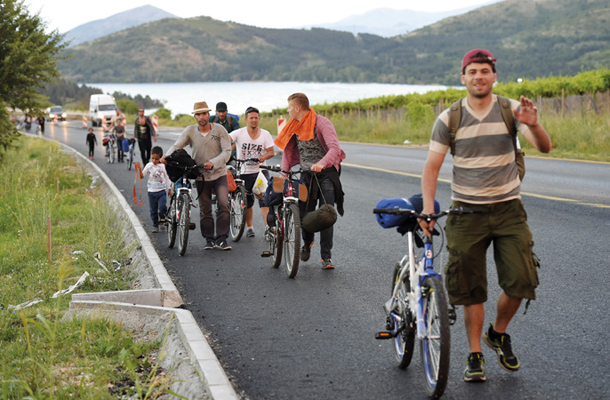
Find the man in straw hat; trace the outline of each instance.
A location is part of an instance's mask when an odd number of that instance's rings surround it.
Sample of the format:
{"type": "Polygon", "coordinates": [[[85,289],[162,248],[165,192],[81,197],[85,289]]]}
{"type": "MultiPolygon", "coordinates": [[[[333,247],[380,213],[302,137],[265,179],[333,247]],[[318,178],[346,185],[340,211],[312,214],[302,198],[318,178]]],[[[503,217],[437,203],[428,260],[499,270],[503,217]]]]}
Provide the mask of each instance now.
{"type": "Polygon", "coordinates": [[[209,250],[216,248],[223,250],[232,250],[227,242],[230,220],[228,197],[228,184],[226,172],[226,165],[231,153],[231,141],[226,129],[219,124],[209,123],[210,109],[205,101],[194,103],[193,115],[197,121],[196,125],[188,126],[166,154],[171,155],[175,150],[190,146],[193,159],[200,165],[204,165],[203,177],[199,177],[196,181],[200,210],[200,224],[202,236],[207,240],[204,249],[209,250]],[[213,218],[211,198],[213,189],[216,194],[217,204],[216,225],[213,218]]]}

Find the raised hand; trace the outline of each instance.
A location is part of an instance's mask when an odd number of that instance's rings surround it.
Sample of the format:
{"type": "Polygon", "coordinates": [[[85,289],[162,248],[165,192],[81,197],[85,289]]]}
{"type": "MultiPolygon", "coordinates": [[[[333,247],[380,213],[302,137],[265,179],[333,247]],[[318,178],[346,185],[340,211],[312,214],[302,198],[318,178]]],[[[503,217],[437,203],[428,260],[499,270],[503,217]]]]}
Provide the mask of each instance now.
{"type": "Polygon", "coordinates": [[[520,108],[521,111],[515,110],[513,112],[518,121],[529,126],[535,126],[538,122],[537,107],[535,107],[533,101],[521,95],[520,98],[521,107],[520,108]]]}

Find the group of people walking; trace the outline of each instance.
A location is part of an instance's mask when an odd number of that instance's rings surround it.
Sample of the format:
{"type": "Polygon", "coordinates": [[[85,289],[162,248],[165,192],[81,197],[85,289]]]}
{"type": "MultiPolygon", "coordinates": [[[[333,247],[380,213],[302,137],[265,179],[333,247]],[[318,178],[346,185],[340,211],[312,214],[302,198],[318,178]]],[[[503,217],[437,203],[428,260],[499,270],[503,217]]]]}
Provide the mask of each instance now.
{"type": "MultiPolygon", "coordinates": [[[[152,143],[157,141],[156,131],[150,118],[144,114],[144,108],[138,109],[138,116],[135,120],[132,138],[137,141],[143,163],[147,164],[151,157],[152,143]]],[[[107,127],[104,123],[103,129],[104,133],[104,139],[112,140],[116,143],[117,159],[120,163],[124,161],[123,141],[129,139],[126,127],[127,127],[126,118],[118,106],[116,112],[110,119],[110,123],[107,127]]],[[[97,144],[97,140],[92,128],[89,128],[86,138],[86,143],[89,148],[89,159],[94,159],[95,151],[95,147],[97,144]]]]}
{"type": "MultiPolygon", "coordinates": [[[[466,54],[462,59],[461,80],[467,91],[467,97],[461,100],[459,126],[451,127],[449,109],[440,114],[432,130],[429,153],[422,175],[423,214],[434,213],[434,201],[440,168],[448,151],[454,155],[452,190],[453,206],[464,206],[477,212],[448,218],[446,229],[449,259],[444,275],[451,305],[464,305],[464,316],[469,349],[464,376],[466,382],[482,382],[486,380],[481,340],[495,352],[502,369],[513,372],[520,368],[520,362],[512,347],[511,337],[506,333],[509,324],[524,299],[533,300],[538,282],[532,236],[520,195],[521,180],[515,161],[519,143],[516,137],[518,132],[539,151],[548,153],[552,147],[549,135],[538,121],[537,110],[532,101],[524,97],[508,102],[514,119],[507,125],[498,97],[491,92],[496,79],[496,60],[488,50],[474,49],[466,54]],[[492,243],[501,292],[495,319],[484,332],[484,304],[487,300],[486,250],[492,243]],[[508,126],[514,126],[516,132],[509,132],[508,126]]],[[[324,117],[316,114],[304,93],[294,93],[288,97],[288,112],[291,118],[273,142],[270,133],[258,126],[260,111],[250,106],[245,112],[246,127],[241,128],[238,121],[228,115],[225,103],[218,103],[216,116],[210,117],[210,109],[205,101],[195,103],[193,113],[197,123],[186,128],[166,154],[152,160],[155,165],[164,163],[166,157],[176,150],[190,146],[193,159],[204,166],[203,176],[196,181],[200,211],[201,233],[206,242],[204,249],[231,250],[227,240],[229,228],[228,184],[226,170],[233,146],[239,159],[257,158],[258,162],[245,163],[242,171],[248,194],[247,235],[255,236],[252,226],[252,189],[260,164],[274,156],[274,144],[283,150],[281,165],[284,171],[298,165],[307,172],[302,177],[307,187],[315,173],[319,182],[319,188],[308,201],[308,210],[302,207],[302,215],[328,202],[343,216],[343,191],[341,183],[341,164],[345,157],[332,122],[324,117]],[[211,199],[213,190],[216,194],[218,210],[214,219],[211,199]]],[[[320,233],[320,258],[323,269],[332,269],[333,231],[331,226],[320,233]]],[[[314,234],[303,229],[302,261],[309,260],[314,240],[314,234]]],[[[142,111],[135,128],[137,134],[155,138],[142,111]]],[[[421,219],[420,228],[430,236],[434,225],[421,219]]],[[[265,225],[267,209],[261,203],[261,211],[265,225]]],[[[147,161],[146,153],[142,151],[142,159],[147,161]]]]}
{"type": "MultiPolygon", "coordinates": [[[[187,127],[161,160],[162,162],[176,150],[190,146],[193,160],[204,167],[203,176],[196,180],[200,214],[201,233],[206,242],[204,249],[209,250],[213,249],[230,250],[231,246],[227,242],[229,232],[230,214],[228,200],[229,189],[226,168],[234,148],[237,159],[249,160],[242,165],[241,176],[244,181],[247,194],[247,210],[246,214],[247,236],[255,236],[253,225],[253,206],[255,201],[252,190],[262,165],[275,154],[274,144],[283,150],[282,167],[285,171],[297,164],[309,171],[301,178],[307,181],[316,172],[323,191],[318,197],[324,196],[326,202],[333,204],[335,200],[344,198],[339,178],[341,160],[345,159],[345,153],[340,149],[337,135],[331,122],[324,117],[316,115],[304,93],[296,93],[288,97],[288,109],[291,119],[274,142],[270,133],[258,126],[260,118],[258,108],[248,107],[244,112],[246,125],[242,128],[237,120],[228,113],[225,102],[217,103],[215,116],[210,116],[210,109],[205,101],[195,103],[193,111],[197,124],[187,127]],[[212,211],[212,192],[216,193],[217,209],[215,219],[212,211]]],[[[321,232],[320,238],[322,266],[327,269],[335,268],[331,258],[333,227],[321,232]]],[[[304,243],[301,260],[308,261],[315,234],[303,230],[304,243]]],[[[267,229],[267,215],[269,211],[263,202],[259,200],[263,221],[267,229]]],[[[310,207],[315,208],[317,197],[309,200],[310,207]]]]}

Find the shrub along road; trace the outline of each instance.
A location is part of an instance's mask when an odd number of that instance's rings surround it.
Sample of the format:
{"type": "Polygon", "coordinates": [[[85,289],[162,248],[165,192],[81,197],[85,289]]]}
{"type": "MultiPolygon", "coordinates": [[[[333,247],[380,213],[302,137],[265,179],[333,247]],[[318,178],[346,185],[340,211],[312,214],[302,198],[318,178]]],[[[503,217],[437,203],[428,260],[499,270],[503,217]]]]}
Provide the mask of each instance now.
{"type": "MultiPolygon", "coordinates": [[[[199,230],[191,231],[187,253],[180,258],[176,249],[168,249],[165,234],[149,234],[159,253],[193,315],[208,334],[218,356],[239,391],[251,399],[317,399],[426,398],[418,354],[406,372],[395,367],[391,343],[374,341],[374,333],[384,328],[384,315],[381,306],[390,294],[392,268],[404,250],[404,239],[392,229],[384,230],[376,224],[371,208],[383,197],[406,197],[419,192],[421,168],[426,156],[425,150],[344,144],[348,158],[341,177],[346,195],[345,216],[337,221],[333,257],[338,269],[324,272],[319,265],[319,244],[314,244],[311,261],[303,263],[295,280],[288,279],[282,268],[275,270],[260,254],[266,247],[259,210],[255,205],[255,238],[243,238],[229,251],[205,251],[199,230]]],[[[524,184],[524,201],[536,243],[535,250],[542,261],[538,297],[524,316],[521,309],[509,329],[523,368],[512,375],[499,367],[491,350],[484,348],[488,383],[475,385],[462,382],[462,373],[467,353],[462,311],[458,308],[458,322],[452,329],[452,357],[449,383],[444,398],[548,399],[605,398],[610,394],[610,379],[605,372],[609,360],[605,348],[610,338],[607,285],[610,278],[606,247],[610,239],[610,165],[555,160],[527,159],[528,172],[524,184]]],[[[124,164],[106,164],[99,146],[95,162],[116,182],[147,229],[151,229],[146,197],[141,208],[132,204],[133,175],[124,164]]],[[[68,144],[85,154],[85,130],[73,122],[49,126],[46,135],[68,144]]],[[[450,206],[450,184],[440,183],[437,197],[443,207],[450,206]]],[[[490,252],[490,299],[495,301],[499,293],[490,252]]],[[[487,308],[486,322],[491,322],[495,307],[492,301],[487,308]]],[[[166,150],[173,143],[174,137],[156,142],[166,150]]],[[[443,167],[442,178],[450,180],[451,168],[443,167]]]]}

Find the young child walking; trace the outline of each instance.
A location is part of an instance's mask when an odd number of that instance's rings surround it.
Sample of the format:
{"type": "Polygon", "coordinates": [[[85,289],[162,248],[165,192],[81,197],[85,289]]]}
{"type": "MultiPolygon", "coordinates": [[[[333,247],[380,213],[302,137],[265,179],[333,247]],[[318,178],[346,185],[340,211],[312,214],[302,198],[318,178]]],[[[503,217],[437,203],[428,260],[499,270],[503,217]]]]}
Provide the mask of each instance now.
{"type": "Polygon", "coordinates": [[[93,132],[93,128],[89,128],[88,135],[87,133],[86,140],[86,144],[88,144],[89,148],[89,158],[90,160],[94,160],[94,150],[97,143],[96,135],[93,132]]]}
{"type": "Polygon", "coordinates": [[[153,223],[153,233],[159,232],[159,223],[164,223],[166,214],[166,189],[171,197],[171,181],[166,171],[164,164],[160,163],[161,158],[163,155],[162,147],[156,146],[151,149],[151,160],[142,170],[139,162],[136,162],[136,174],[139,170],[140,179],[143,179],[146,175],[150,174],[147,183],[150,215],[153,223]]]}

